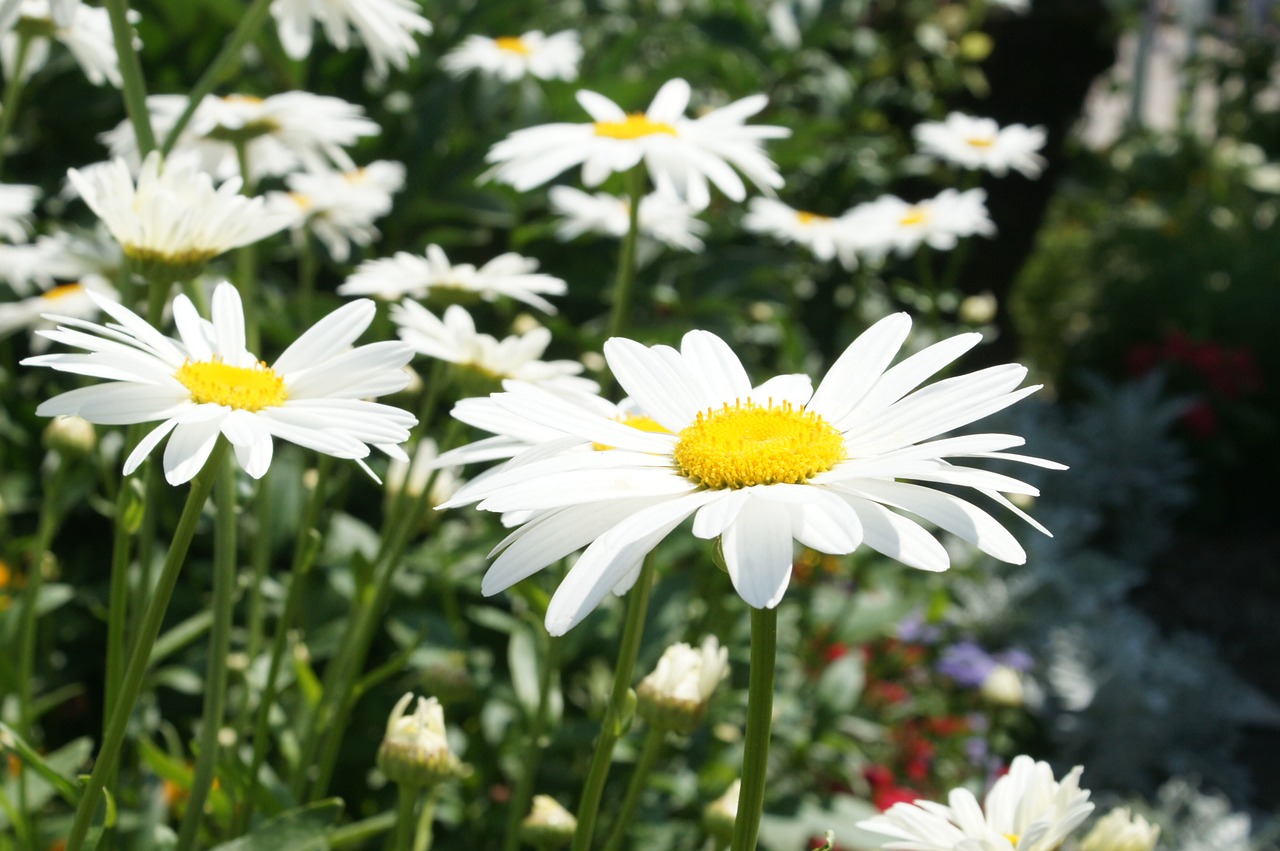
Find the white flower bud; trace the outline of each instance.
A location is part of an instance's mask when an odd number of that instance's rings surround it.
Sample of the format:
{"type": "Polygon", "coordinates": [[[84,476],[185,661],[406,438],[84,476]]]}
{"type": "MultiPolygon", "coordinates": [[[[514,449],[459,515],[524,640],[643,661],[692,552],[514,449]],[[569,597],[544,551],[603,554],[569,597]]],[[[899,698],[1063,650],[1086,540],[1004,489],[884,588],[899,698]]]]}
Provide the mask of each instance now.
{"type": "Polygon", "coordinates": [[[571,841],[577,828],[577,819],[553,798],[546,795],[538,795],[533,798],[531,812],[521,823],[521,838],[529,844],[542,851],[564,847],[571,841]]]}
{"type": "Polygon", "coordinates": [[[1141,816],[1132,814],[1128,808],[1120,807],[1113,810],[1097,821],[1080,845],[1081,851],[1153,851],[1160,836],[1160,827],[1151,825],[1141,816]]]}
{"type": "Polygon", "coordinates": [[[405,785],[424,788],[432,786],[459,773],[460,765],[456,757],[451,753],[447,739],[442,708],[435,698],[417,698],[417,705],[413,715],[406,715],[405,711],[415,695],[407,692],[395,706],[389,718],[385,735],[378,752],[377,761],[379,768],[394,782],[405,785]]]}
{"type": "Polygon", "coordinates": [[[1016,669],[1003,665],[997,665],[985,679],[980,688],[981,695],[988,701],[998,705],[1016,707],[1023,706],[1025,698],[1025,688],[1022,680],[1022,676],[1016,669]]]}
{"type": "Polygon", "coordinates": [[[678,643],[667,648],[653,672],[643,679],[637,690],[638,714],[654,726],[688,735],[697,727],[705,713],[711,696],[718,684],[728,674],[728,650],[719,646],[716,637],[708,636],[697,650],[685,643],[678,643]]]}
{"type": "Polygon", "coordinates": [[[721,842],[726,844],[731,841],[737,816],[740,791],[740,780],[735,780],[721,797],[710,803],[705,809],[703,815],[703,825],[710,835],[721,842]]]}

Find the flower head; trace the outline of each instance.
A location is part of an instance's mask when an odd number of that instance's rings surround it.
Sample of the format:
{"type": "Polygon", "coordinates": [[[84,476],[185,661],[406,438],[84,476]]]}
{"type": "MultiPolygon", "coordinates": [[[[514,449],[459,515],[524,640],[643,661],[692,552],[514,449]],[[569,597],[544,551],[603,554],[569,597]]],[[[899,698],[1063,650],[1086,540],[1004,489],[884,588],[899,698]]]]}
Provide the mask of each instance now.
{"type": "Polygon", "coordinates": [[[26,242],[30,237],[33,212],[41,190],[36,186],[16,184],[0,184],[0,236],[14,243],[26,242]]]}
{"type": "Polygon", "coordinates": [[[367,247],[380,236],[373,222],[391,211],[393,194],[403,189],[405,169],[401,163],[387,161],[377,161],[367,166],[349,171],[298,172],[287,176],[286,183],[290,191],[272,193],[267,197],[270,208],[291,216],[294,230],[310,229],[325,246],[335,261],[344,262],[350,257],[351,243],[367,247]]]}
{"type": "MultiPolygon", "coordinates": [[[[6,79],[19,75],[25,79],[48,63],[51,40],[56,40],[67,47],[92,84],[101,85],[108,82],[117,88],[121,86],[119,66],[107,10],[86,5],[78,0],[13,0],[3,4],[0,14],[0,54],[6,79]],[[16,68],[20,40],[23,36],[29,40],[22,68],[16,68]]],[[[131,10],[128,16],[131,24],[140,20],[137,12],[131,10]]],[[[141,42],[134,36],[134,48],[141,48],[141,42]]]]}
{"type": "Polygon", "coordinates": [[[866,253],[880,257],[894,250],[899,256],[909,256],[923,243],[936,250],[950,250],[956,247],[960,238],[978,234],[991,237],[995,232],[995,227],[986,210],[984,189],[974,189],[962,192],[948,188],[935,197],[912,204],[894,196],[883,196],[869,203],[860,205],[846,214],[864,235],[866,253]]]}
{"type": "Polygon", "coordinates": [[[979,342],[978,333],[948,338],[888,368],[910,330],[910,318],[899,313],[876,324],[847,348],[815,391],[807,376],[782,375],[753,387],[739,359],[719,337],[699,330],[685,335],[680,350],[615,338],[605,344],[605,356],[620,385],[655,428],[642,430],[584,410],[537,386],[514,384],[493,398],[509,419],[529,421],[597,447],[597,452],[562,451],[489,473],[465,486],[449,505],[477,502],[484,510],[538,512],[521,531],[498,546],[503,553],[489,570],[505,580],[483,586],[491,594],[582,546],[587,548],[554,595],[547,613],[548,630],[559,635],[577,623],[611,591],[630,589],[645,554],[691,515],[695,537],[720,540],[730,579],[746,603],[758,608],[777,606],[790,580],[794,540],[826,554],[847,554],[864,544],[913,567],[938,571],[950,566],[946,549],[918,523],[897,512],[912,513],[1005,561],[1022,563],[1026,554],[1011,533],[985,511],[939,486],[971,488],[1026,518],[1000,492],[1035,495],[1036,489],[1016,479],[967,466],[967,458],[1000,458],[1059,468],[1056,464],[1003,451],[1024,443],[1016,435],[978,434],[932,439],[1007,407],[1039,388],[1018,388],[1027,370],[1012,363],[919,386],[979,342]]]}
{"type": "Polygon", "coordinates": [[[1080,851],[1154,851],[1162,829],[1157,825],[1153,825],[1140,815],[1133,815],[1127,807],[1117,807],[1095,822],[1094,826],[1080,843],[1080,851]]]}
{"type": "Polygon", "coordinates": [[[720,797],[708,804],[703,813],[703,823],[708,832],[722,843],[728,843],[732,836],[737,816],[740,794],[741,780],[735,780],[720,797]]]}
{"type": "Polygon", "coordinates": [[[459,773],[461,766],[451,750],[447,739],[443,711],[437,699],[418,697],[414,712],[410,715],[405,712],[415,696],[407,692],[396,704],[388,720],[385,734],[377,755],[377,765],[389,779],[399,784],[421,788],[430,787],[459,773]]]}
{"type": "MultiPolygon", "coordinates": [[[[50,313],[82,319],[96,318],[100,311],[97,303],[89,294],[95,292],[110,300],[117,299],[116,292],[105,279],[97,276],[87,276],[82,281],[51,286],[40,294],[16,301],[0,304],[0,340],[21,329],[53,328],[54,323],[44,317],[50,313]]],[[[32,349],[38,352],[47,348],[48,341],[37,335],[32,341],[32,349]]]]}
{"type": "Polygon", "coordinates": [[[715,637],[709,635],[697,650],[684,642],[671,645],[664,652],[653,672],[644,678],[637,689],[637,713],[654,726],[686,734],[692,733],[703,717],[715,688],[728,674],[728,649],[720,646],[715,637]]]}
{"type": "Polygon", "coordinates": [[[645,113],[629,113],[601,94],[579,90],[577,100],[594,121],[587,124],[555,123],[516,131],[491,149],[486,159],[496,165],[486,175],[523,191],[542,185],[573,165],[582,165],[582,181],[589,187],[597,186],[613,173],[625,172],[643,162],[657,190],[683,199],[699,211],[710,203],[709,182],[715,184],[727,197],[740,202],[747,192],[737,170],[766,192],[781,186],[784,182],[762,150],[763,140],[790,135],[786,128],[763,125],[745,125],[744,121],[762,110],[767,102],[764,94],[747,97],[693,119],[684,116],[691,94],[688,82],[678,78],[664,83],[645,113]]]}
{"type": "Polygon", "coordinates": [[[537,795],[533,798],[531,811],[521,823],[521,836],[524,841],[542,851],[563,847],[571,841],[577,829],[577,819],[553,798],[547,795],[537,795]]]}
{"type": "Polygon", "coordinates": [[[958,112],[951,112],[943,122],[927,122],[917,125],[913,132],[922,152],[947,162],[971,169],[983,169],[1001,177],[1011,169],[1033,178],[1040,174],[1045,164],[1044,158],[1037,152],[1045,145],[1045,131],[1043,127],[1030,128],[1019,123],[1002,128],[992,119],[969,116],[958,112]]]}
{"type": "Polygon", "coordinates": [[[185,294],[174,300],[173,311],[179,338],[166,337],[125,307],[93,293],[90,298],[116,322],[105,326],[62,316],[57,330],[38,332],[53,341],[84,350],[85,354],[48,354],[28,358],[22,363],[107,379],[107,383],[68,391],[40,404],[37,415],[74,414],[99,424],[125,424],[162,421],[139,442],[124,464],[127,475],[168,436],[163,463],[167,480],[175,485],[188,481],[202,468],[220,434],[231,443],[241,468],[257,479],[270,467],[275,437],[340,458],[364,459],[373,444],[394,457],[405,458],[398,445],[408,439],[415,418],[402,410],[366,400],[403,389],[409,377],[402,367],[412,356],[411,348],[394,340],[349,348],[373,320],[375,305],[368,300],[349,303],[323,319],[292,343],[270,367],[245,349],[244,315],[238,292],[224,281],[212,293],[212,321],[203,320],[185,294]]]}
{"type": "Polygon", "coordinates": [[[767,234],[784,241],[797,243],[805,247],[820,260],[829,261],[838,258],[843,267],[850,270],[857,267],[857,251],[861,244],[862,232],[848,216],[832,217],[793,208],[777,200],[765,198],[752,198],[749,204],[749,210],[742,223],[747,230],[767,234]]]}
{"type": "MultiPolygon", "coordinates": [[[[586,193],[568,186],[554,186],[548,192],[552,211],[562,217],[557,226],[557,237],[567,242],[589,231],[622,239],[630,228],[630,205],[625,199],[606,193],[586,193]]],[[[641,236],[677,249],[694,252],[703,251],[704,245],[700,237],[708,231],[708,225],[696,217],[696,211],[688,204],[673,196],[651,193],[642,197],[639,210],[639,232],[641,236]]]]}
{"type": "Polygon", "coordinates": [[[431,34],[432,24],[421,15],[419,4],[411,0],[274,0],[270,10],[276,21],[282,46],[292,59],[304,59],[311,53],[314,24],[320,24],[328,41],[341,52],[350,48],[353,30],[369,52],[376,76],[385,78],[389,64],[402,71],[406,69],[411,58],[420,52],[414,36],[431,34]]]}
{"type": "Polygon", "coordinates": [[[557,79],[571,81],[577,79],[582,53],[578,32],[569,30],[547,36],[540,31],[532,31],[521,35],[492,38],[481,35],[470,35],[458,46],[448,52],[441,60],[441,65],[452,77],[463,77],[476,72],[506,82],[513,82],[525,76],[531,76],[545,80],[557,79]]]}

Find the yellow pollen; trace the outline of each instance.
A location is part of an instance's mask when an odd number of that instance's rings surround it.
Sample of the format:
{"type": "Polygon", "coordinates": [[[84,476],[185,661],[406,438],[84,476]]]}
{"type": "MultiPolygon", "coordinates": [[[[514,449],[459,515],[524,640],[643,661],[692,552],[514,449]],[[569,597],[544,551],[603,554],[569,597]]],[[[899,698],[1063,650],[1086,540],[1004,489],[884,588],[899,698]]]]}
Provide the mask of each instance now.
{"type": "Polygon", "coordinates": [[[256,412],[266,407],[278,406],[284,403],[288,397],[283,378],[261,362],[252,367],[237,367],[216,360],[201,362],[187,361],[174,376],[190,390],[192,399],[200,404],[211,403],[256,412]]]}
{"type": "MultiPolygon", "coordinates": [[[[644,432],[670,434],[669,430],[649,417],[642,415],[627,414],[617,419],[623,424],[644,432]]],[[[593,443],[593,448],[598,451],[602,451],[615,448],[604,444],[593,443]]]]}
{"type": "Polygon", "coordinates": [[[289,192],[288,196],[296,205],[300,210],[305,211],[309,209],[312,205],[311,197],[305,193],[295,192],[289,192]]]}
{"type": "Polygon", "coordinates": [[[595,122],[594,127],[595,134],[602,137],[627,140],[635,139],[647,136],[663,134],[673,136],[677,135],[676,129],[670,124],[652,121],[645,115],[641,113],[633,113],[627,115],[623,121],[611,122],[595,122]]]}
{"type": "Polygon", "coordinates": [[[501,50],[515,53],[519,55],[526,56],[530,54],[530,50],[520,37],[499,37],[494,39],[496,46],[501,50]]]}
{"type": "Polygon", "coordinates": [[[990,138],[969,138],[965,140],[969,146],[983,149],[992,147],[995,143],[995,140],[990,138]]]}
{"type": "Polygon", "coordinates": [[[806,211],[797,211],[796,215],[798,222],[802,225],[811,225],[823,222],[830,221],[830,217],[806,211]]]}
{"type": "Polygon", "coordinates": [[[78,283],[71,283],[54,287],[42,294],[43,299],[52,301],[67,297],[84,291],[84,287],[78,283]]]}
{"type": "Polygon", "coordinates": [[[1016,834],[1003,834],[1004,838],[1006,838],[1012,845],[1016,847],[1020,839],[1020,835],[1016,834]]]}
{"type": "Polygon", "coordinates": [[[768,405],[739,401],[697,415],[695,422],[681,431],[673,455],[681,474],[704,487],[712,489],[736,489],[750,486],[785,483],[798,484],[832,468],[846,457],[843,436],[819,415],[787,403],[775,406],[770,398],[768,405]]]}
{"type": "Polygon", "coordinates": [[[899,220],[899,224],[903,226],[914,226],[924,224],[930,215],[926,209],[919,206],[911,206],[907,210],[899,220]]]}

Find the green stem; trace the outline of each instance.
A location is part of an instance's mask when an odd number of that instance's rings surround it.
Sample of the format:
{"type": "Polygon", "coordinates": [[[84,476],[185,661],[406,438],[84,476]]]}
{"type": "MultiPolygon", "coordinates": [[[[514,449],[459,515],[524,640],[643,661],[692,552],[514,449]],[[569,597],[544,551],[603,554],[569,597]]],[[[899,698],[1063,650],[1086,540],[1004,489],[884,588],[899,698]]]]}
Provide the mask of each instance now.
{"type": "Polygon", "coordinates": [[[430,851],[433,840],[434,815],[438,789],[438,785],[429,790],[420,812],[413,842],[412,851],[430,851]]]}
{"type": "Polygon", "coordinates": [[[640,798],[647,786],[649,776],[661,751],[666,731],[656,726],[650,726],[639,758],[628,786],[621,809],[609,838],[605,846],[605,851],[621,851],[629,829],[632,825],[640,798]]]}
{"type": "Polygon", "coordinates": [[[0,171],[3,168],[6,144],[14,124],[24,84],[24,76],[23,71],[29,51],[32,38],[19,29],[18,42],[16,54],[15,72],[7,82],[4,91],[0,117],[0,171]]]}
{"type": "Polygon", "coordinates": [[[634,669],[639,650],[655,570],[652,554],[645,556],[640,576],[628,595],[626,617],[610,702],[605,714],[576,816],[578,825],[572,842],[572,851],[586,851],[590,848],[603,790],[612,761],[614,745],[629,724],[629,696],[634,669]]]}
{"type": "Polygon", "coordinates": [[[172,150],[179,136],[198,108],[200,104],[229,73],[241,55],[244,47],[256,34],[267,16],[272,0],[256,0],[242,15],[236,29],[224,43],[220,51],[190,91],[186,107],[163,141],[162,152],[166,155],[172,150]]]}
{"type": "MultiPolygon", "coordinates": [[[[115,705],[120,684],[124,671],[129,588],[130,548],[131,537],[126,527],[126,514],[133,500],[133,490],[126,479],[120,485],[115,503],[114,532],[112,555],[108,620],[107,653],[104,692],[104,706],[109,708],[115,705]]],[[[126,440],[126,449],[131,448],[136,442],[126,440]]],[[[104,733],[108,720],[108,713],[104,712],[104,733]]]]}
{"type": "Polygon", "coordinates": [[[354,845],[363,845],[366,841],[379,834],[386,832],[394,827],[396,814],[391,810],[363,820],[331,830],[327,835],[328,847],[332,849],[339,849],[354,845]]]}
{"type": "Polygon", "coordinates": [[[386,846],[389,851],[410,851],[417,821],[415,818],[420,792],[418,788],[402,784],[398,788],[398,794],[394,832],[389,838],[386,846]]]}
{"type": "Polygon", "coordinates": [[[299,293],[298,300],[302,327],[309,327],[312,323],[313,299],[318,269],[318,259],[314,241],[308,228],[304,228],[300,231],[302,244],[299,248],[299,293]]]}
{"type": "Polygon", "coordinates": [[[143,616],[143,622],[121,686],[117,703],[112,707],[110,720],[98,757],[80,800],[66,845],[66,851],[80,851],[102,795],[105,779],[113,771],[123,743],[129,719],[136,703],[149,665],[151,651],[161,627],[168,604],[178,579],[205,503],[209,496],[228,445],[225,440],[219,439],[203,469],[193,479],[189,494],[151,599],[143,616]]]}
{"type": "Polygon", "coordinates": [[[147,92],[139,57],[134,48],[134,30],[128,19],[129,0],[106,0],[105,4],[109,14],[113,38],[122,80],[122,92],[127,113],[135,132],[140,157],[144,157],[157,147],[146,103],[147,92]]]}
{"type": "Polygon", "coordinates": [[[612,299],[612,310],[607,336],[612,337],[621,335],[630,311],[634,280],[636,276],[636,248],[638,239],[640,204],[643,194],[644,165],[637,165],[626,176],[630,218],[628,231],[622,243],[618,269],[612,299]]]}
{"type": "MultiPolygon", "coordinates": [[[[258,282],[257,255],[256,245],[248,244],[235,251],[236,284],[244,303],[245,332],[246,350],[258,354],[260,339],[259,330],[260,316],[263,306],[260,302],[258,282]]],[[[247,144],[244,140],[236,140],[235,147],[242,182],[242,194],[252,196],[254,191],[251,175],[247,144]]]]}
{"type": "Polygon", "coordinates": [[[223,722],[228,677],[226,660],[229,653],[237,573],[236,484],[235,469],[229,456],[221,460],[217,470],[214,575],[213,622],[210,635],[203,711],[201,720],[197,762],[187,807],[179,832],[177,851],[190,851],[195,845],[208,796],[214,782],[219,753],[219,734],[223,722]]]}
{"type": "Polygon", "coordinates": [[[747,722],[739,801],[732,842],[732,851],[755,851],[764,799],[771,728],[777,633],[777,609],[753,609],[751,613],[751,642],[747,722]]]}
{"type": "Polygon", "coordinates": [[[528,739],[521,773],[511,800],[503,846],[504,851],[516,851],[519,844],[519,831],[521,822],[529,810],[541,755],[544,747],[541,741],[548,718],[550,706],[550,688],[557,661],[558,643],[548,635],[540,623],[536,628],[543,641],[543,663],[539,673],[539,693],[538,704],[528,732],[528,739]]]}

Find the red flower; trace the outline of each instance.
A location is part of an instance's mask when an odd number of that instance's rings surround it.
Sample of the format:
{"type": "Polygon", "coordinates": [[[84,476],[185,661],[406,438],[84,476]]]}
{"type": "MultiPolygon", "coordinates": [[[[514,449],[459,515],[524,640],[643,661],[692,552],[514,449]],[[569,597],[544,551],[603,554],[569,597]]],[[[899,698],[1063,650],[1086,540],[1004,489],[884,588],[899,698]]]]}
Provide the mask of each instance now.
{"type": "Polygon", "coordinates": [[[895,785],[873,793],[872,802],[879,810],[885,811],[897,803],[911,803],[922,797],[919,793],[909,788],[895,785]]]}
{"type": "Polygon", "coordinates": [[[1185,428],[1194,435],[1201,438],[1208,438],[1217,432],[1219,426],[1218,417],[1210,407],[1205,402],[1196,402],[1181,416],[1180,421],[1185,428]]]}

